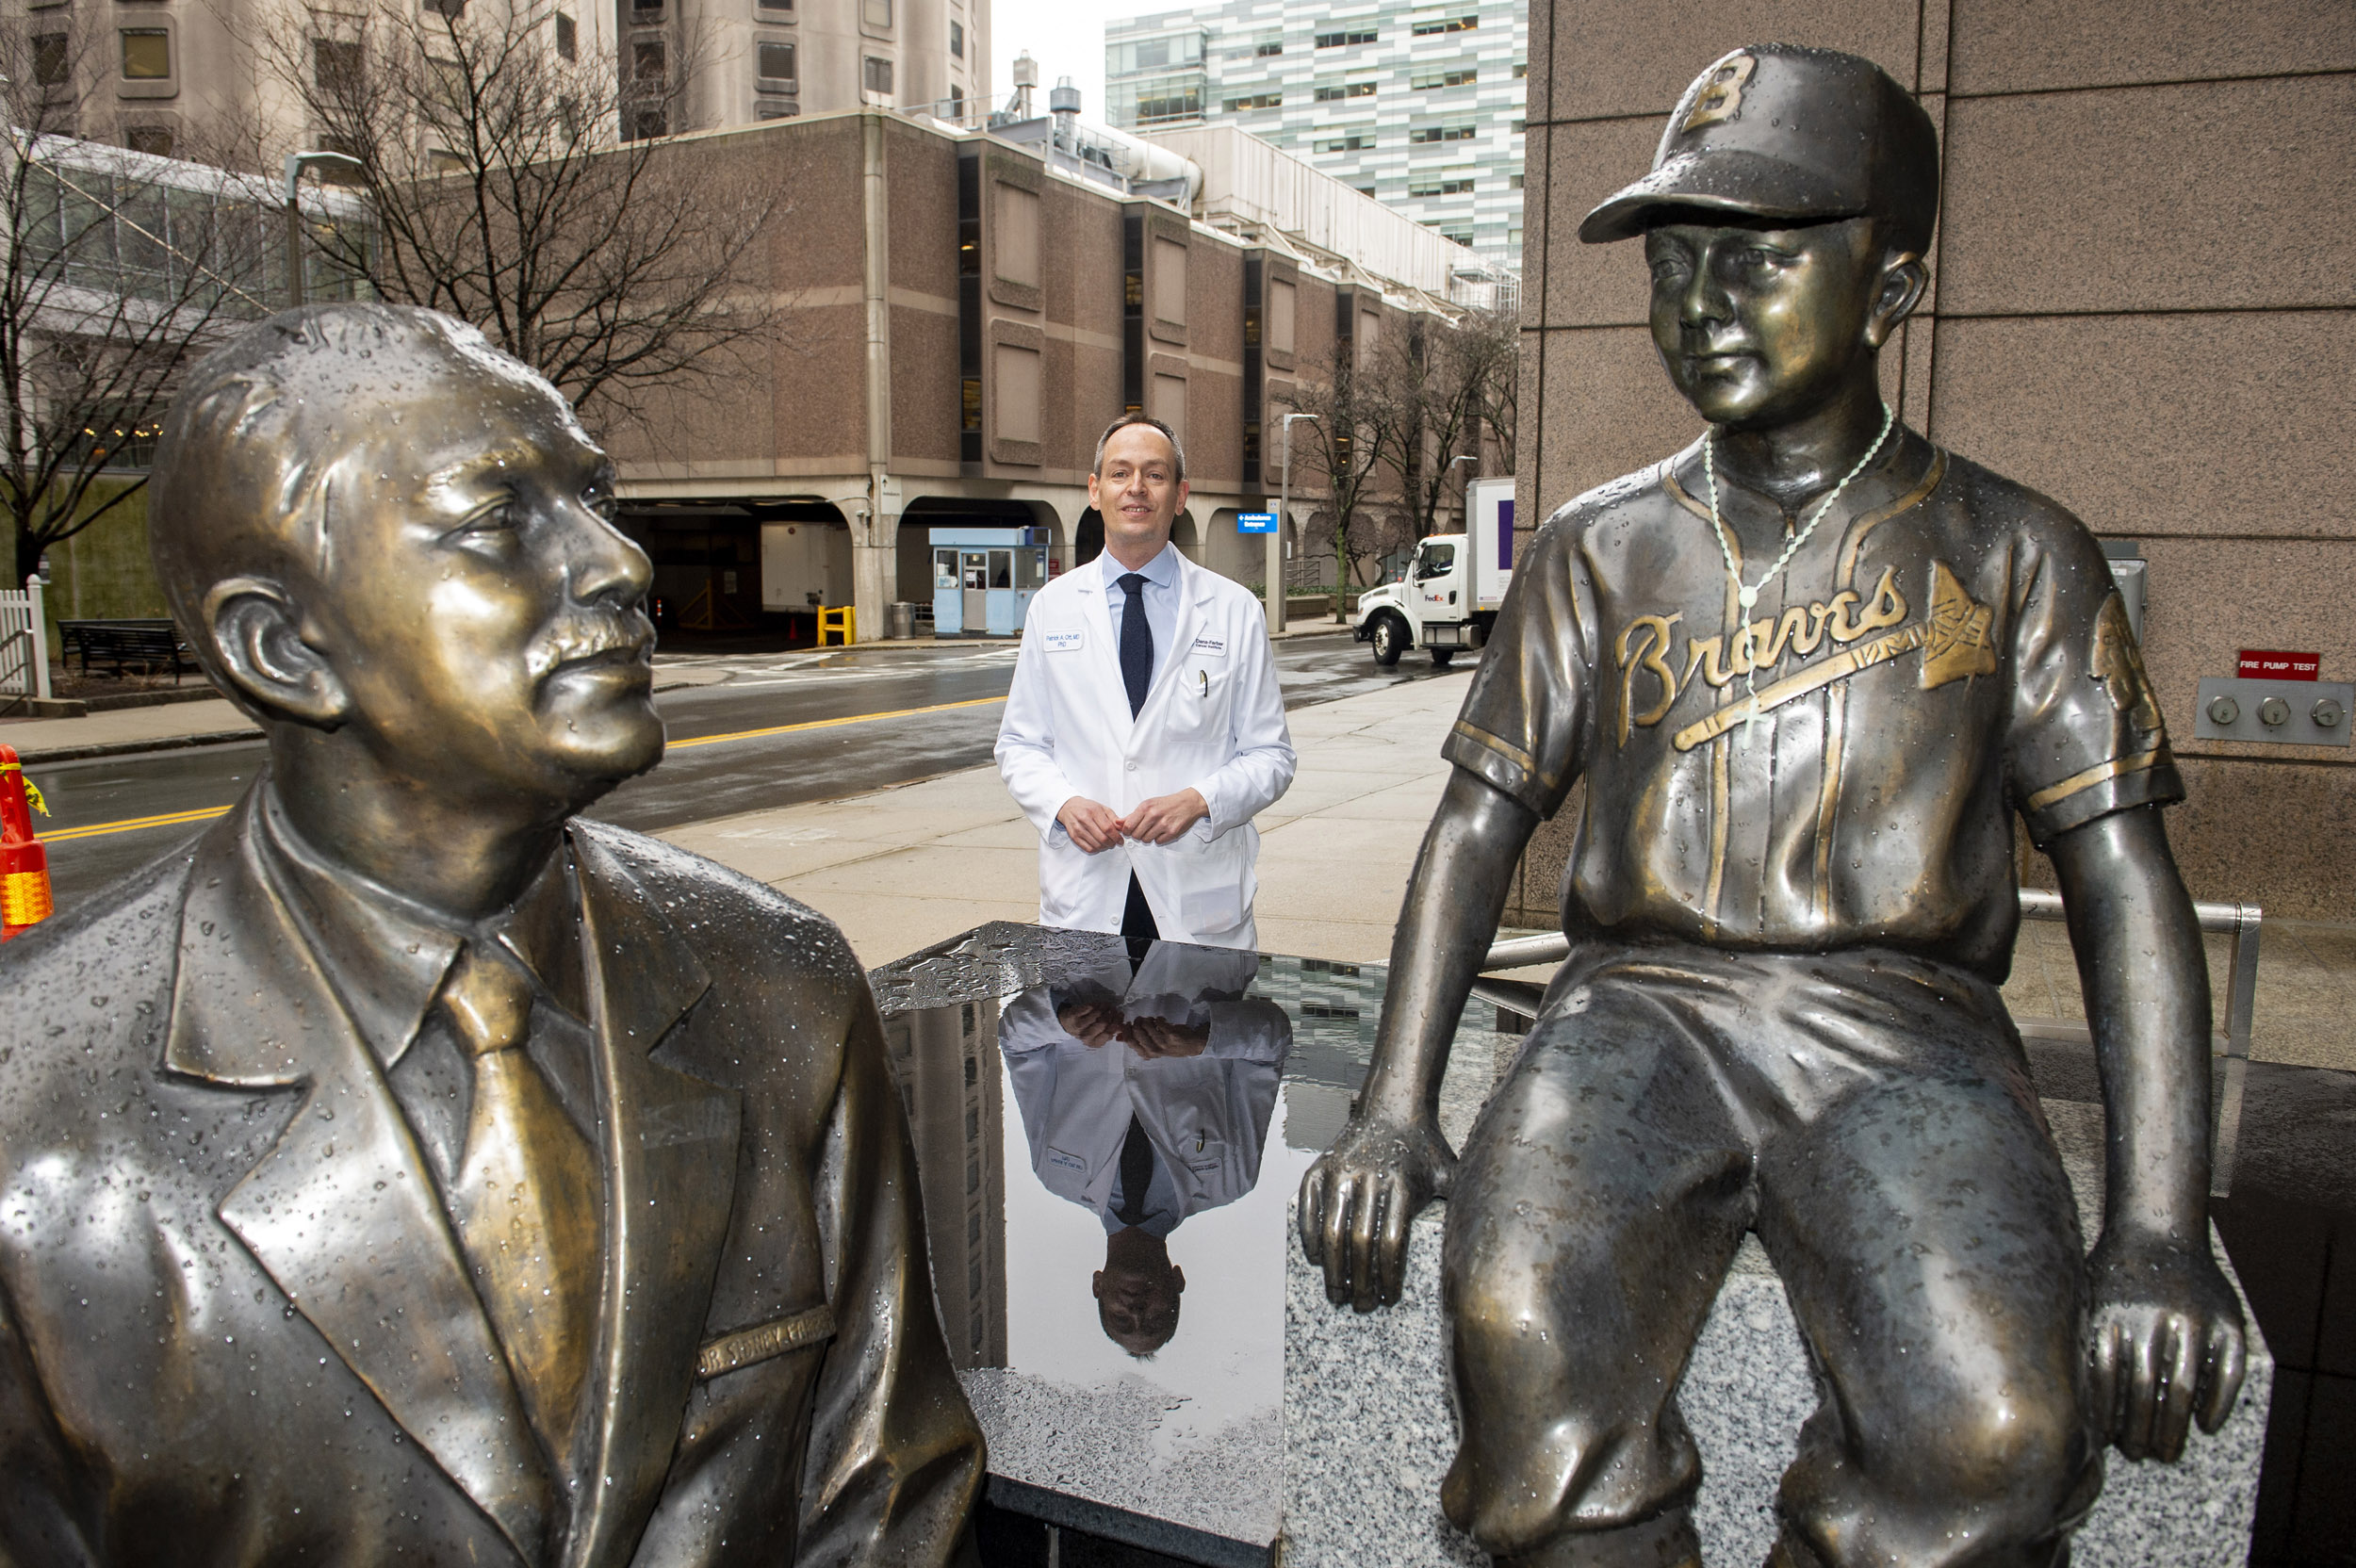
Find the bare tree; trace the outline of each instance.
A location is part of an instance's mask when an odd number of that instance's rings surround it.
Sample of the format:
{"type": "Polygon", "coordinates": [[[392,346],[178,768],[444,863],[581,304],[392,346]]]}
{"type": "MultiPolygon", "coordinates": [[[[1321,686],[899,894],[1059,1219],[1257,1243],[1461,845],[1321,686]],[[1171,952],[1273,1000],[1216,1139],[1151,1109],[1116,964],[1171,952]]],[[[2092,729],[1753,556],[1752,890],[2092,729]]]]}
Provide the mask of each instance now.
{"type": "Polygon", "coordinates": [[[1371,394],[1383,406],[1383,457],[1409,506],[1412,532],[1417,538],[1438,531],[1440,514],[1451,495],[1460,494],[1466,476],[1453,460],[1468,442],[1477,442],[1484,385],[1492,374],[1493,342],[1483,335],[1435,317],[1415,318],[1386,344],[1371,376],[1371,394]]]}
{"type": "Polygon", "coordinates": [[[696,60],[670,57],[666,42],[632,42],[627,62],[583,40],[570,17],[515,0],[416,5],[413,0],[369,0],[355,13],[319,13],[295,4],[273,15],[253,42],[266,70],[302,104],[316,146],[355,157],[374,218],[373,228],[315,230],[312,241],[388,301],[429,306],[474,322],[500,349],[541,370],[597,425],[646,418],[649,396],[717,384],[737,368],[736,351],[776,332],[783,312],[758,277],[761,231],[782,209],[781,181],[734,177],[670,153],[663,139],[683,128],[686,87],[696,60]]]}
{"type": "Polygon", "coordinates": [[[1515,446],[1521,370],[1520,355],[1522,333],[1518,310],[1491,307],[1470,313],[1460,329],[1481,340],[1485,372],[1477,384],[1477,414],[1497,456],[1498,473],[1509,475],[1515,473],[1516,452],[1515,446]]]}
{"type": "Polygon", "coordinates": [[[67,10],[0,16],[0,107],[8,117],[0,182],[0,419],[7,446],[0,459],[0,503],[13,531],[13,586],[36,570],[42,553],[120,510],[147,482],[141,449],[153,438],[183,368],[233,326],[270,309],[275,207],[268,186],[256,179],[74,139],[76,86],[95,72],[67,10]]]}
{"type": "Polygon", "coordinates": [[[1297,426],[1295,438],[1310,473],[1327,491],[1326,538],[1335,559],[1337,619],[1344,611],[1347,588],[1360,584],[1362,564],[1383,552],[1384,529],[1370,508],[1376,473],[1388,444],[1386,406],[1356,361],[1354,346],[1347,340],[1336,343],[1321,364],[1296,384],[1287,403],[1293,411],[1317,416],[1297,426]]]}

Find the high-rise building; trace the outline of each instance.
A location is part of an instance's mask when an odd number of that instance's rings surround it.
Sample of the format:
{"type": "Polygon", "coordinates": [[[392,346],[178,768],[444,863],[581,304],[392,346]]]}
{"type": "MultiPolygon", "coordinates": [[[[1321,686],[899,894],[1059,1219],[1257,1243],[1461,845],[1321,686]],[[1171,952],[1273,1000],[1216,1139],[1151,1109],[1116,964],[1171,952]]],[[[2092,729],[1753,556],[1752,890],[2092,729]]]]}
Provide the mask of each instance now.
{"type": "Polygon", "coordinates": [[[962,122],[986,113],[990,106],[990,0],[608,0],[618,8],[625,56],[648,42],[695,53],[699,61],[687,93],[688,129],[705,130],[870,106],[930,109],[943,119],[962,122]]]}
{"type": "MultiPolygon", "coordinates": [[[[682,81],[671,110],[646,123],[616,127],[624,135],[712,130],[871,106],[928,110],[947,120],[977,120],[990,106],[990,0],[477,0],[461,13],[458,0],[426,0],[427,14],[448,8],[474,26],[504,26],[509,17],[544,33],[548,47],[564,59],[611,57],[620,73],[682,81]]],[[[407,35],[401,24],[377,24],[366,6],[301,12],[268,0],[16,0],[40,57],[42,85],[72,105],[49,128],[162,155],[275,156],[319,141],[298,99],[277,76],[291,62],[322,73],[366,69],[368,48],[394,46],[407,35]],[[309,41],[279,35],[299,24],[317,32],[309,41]]]]}
{"type": "Polygon", "coordinates": [[[1521,247],[1526,25],[1524,6],[1510,0],[1228,0],[1113,22],[1105,24],[1107,116],[1117,127],[1143,131],[1201,122],[1233,122],[1343,182],[1495,259],[1516,264],[1521,247]]]}

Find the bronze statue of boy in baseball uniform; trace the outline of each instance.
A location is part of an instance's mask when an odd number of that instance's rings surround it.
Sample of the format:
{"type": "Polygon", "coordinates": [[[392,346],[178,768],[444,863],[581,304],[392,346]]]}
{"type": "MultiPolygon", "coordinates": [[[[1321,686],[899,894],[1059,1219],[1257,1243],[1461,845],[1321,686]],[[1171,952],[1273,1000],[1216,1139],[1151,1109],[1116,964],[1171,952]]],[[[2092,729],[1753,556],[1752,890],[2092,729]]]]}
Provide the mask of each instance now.
{"type": "Polygon", "coordinates": [[[1442,1266],[1463,1439],[1442,1491],[1446,1513],[1500,1559],[1553,1564],[1693,1563],[1699,1459],[1675,1402],[1678,1378],[1740,1239],[1755,1231],[1776,1265],[1826,1391],[1780,1487],[1781,1564],[2054,1564],[2101,1485],[2101,1448],[2175,1458],[2194,1419],[2214,1431],[2236,1398],[2246,1354],[2236,1298],[2210,1254],[2206,1218],[2209,999],[2198,927],[2159,817],[2184,792],[2119,597],[2086,528],[2053,501],[1940,449],[1895,420],[1881,398],[1875,359],[1924,294],[1938,183],[1936,132],[1919,106],[1865,59],[1774,44],[1733,51],[1704,71],[1674,109],[1652,172],[1587,216],[1582,240],[1644,238],[1658,351],[1709,429],[1686,450],[1564,505],[1530,547],[1445,752],[1456,768],[1422,850],[1395,941],[1384,1018],[1360,1110],[1303,1185],[1302,1237],[1337,1303],[1397,1299],[1408,1221],[1434,1195],[1450,1200],[1442,1266]],[[2053,863],[2069,911],[2109,1116],[2107,1213],[2091,1258],[2001,994],[2018,922],[2012,813],[2053,863]],[[1524,843],[1582,778],[1586,789],[1562,902],[1573,951],[1459,1162],[1437,1133],[1435,1094],[1449,1040],[1524,843]]]}

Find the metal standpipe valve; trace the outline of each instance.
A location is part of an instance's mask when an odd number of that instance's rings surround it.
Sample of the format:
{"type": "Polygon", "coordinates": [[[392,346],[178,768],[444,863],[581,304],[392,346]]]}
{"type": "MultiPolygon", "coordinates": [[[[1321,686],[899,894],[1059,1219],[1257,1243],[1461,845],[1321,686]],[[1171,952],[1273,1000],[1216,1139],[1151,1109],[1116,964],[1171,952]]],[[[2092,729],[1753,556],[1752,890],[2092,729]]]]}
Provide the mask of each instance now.
{"type": "Polygon", "coordinates": [[[2238,721],[2240,711],[2239,705],[2236,699],[2229,695],[2217,695],[2209,703],[2207,710],[2208,716],[2212,722],[2221,727],[2230,727],[2238,721]]]}
{"type": "Polygon", "coordinates": [[[2261,722],[2269,727],[2279,727],[2288,722],[2290,715],[2289,705],[2279,696],[2269,696],[2260,703],[2257,710],[2257,716],[2261,722]]]}
{"type": "Polygon", "coordinates": [[[2324,697],[2316,699],[2310,711],[2310,719],[2318,727],[2328,729],[2336,728],[2343,721],[2346,716],[2341,703],[2332,697],[2324,697]]]}

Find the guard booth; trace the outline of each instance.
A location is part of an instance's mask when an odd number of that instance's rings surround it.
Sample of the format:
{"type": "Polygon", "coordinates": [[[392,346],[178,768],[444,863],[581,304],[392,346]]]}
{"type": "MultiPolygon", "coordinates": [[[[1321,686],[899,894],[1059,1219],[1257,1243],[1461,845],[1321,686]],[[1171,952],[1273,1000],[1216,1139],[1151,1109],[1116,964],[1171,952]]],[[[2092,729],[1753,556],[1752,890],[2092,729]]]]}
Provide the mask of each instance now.
{"type": "Polygon", "coordinates": [[[1011,528],[941,527],[929,530],[933,564],[933,605],[935,636],[1014,636],[1021,630],[1030,599],[1049,578],[1049,530],[1034,527],[1011,528]]]}

